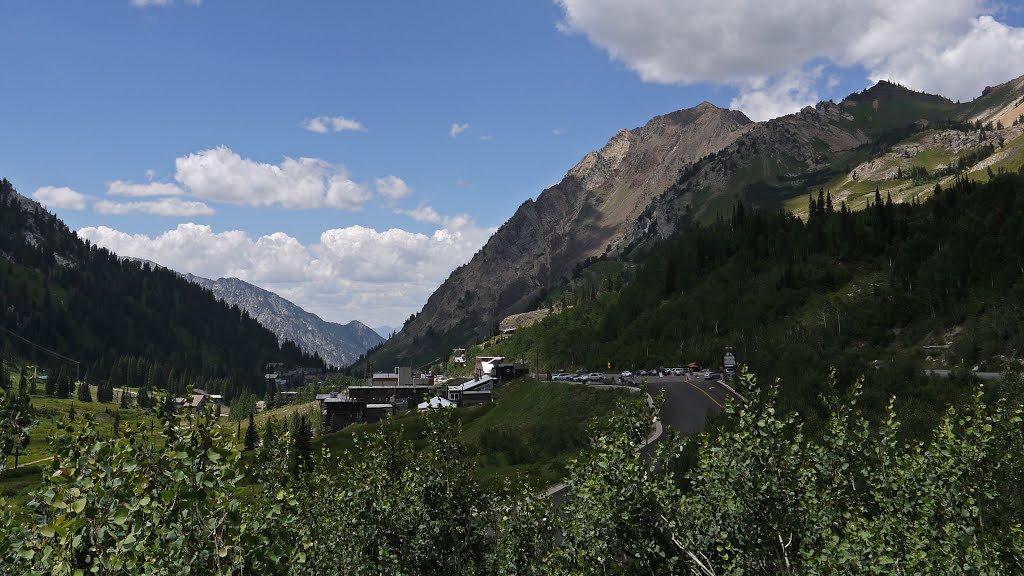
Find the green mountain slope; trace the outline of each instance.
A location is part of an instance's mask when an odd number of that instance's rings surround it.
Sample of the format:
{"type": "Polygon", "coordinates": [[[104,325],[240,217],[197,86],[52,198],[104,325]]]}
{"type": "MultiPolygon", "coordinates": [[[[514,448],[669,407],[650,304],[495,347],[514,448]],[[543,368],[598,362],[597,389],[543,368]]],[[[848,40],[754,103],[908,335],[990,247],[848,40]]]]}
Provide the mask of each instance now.
{"type": "Polygon", "coordinates": [[[324,366],[319,358],[305,355],[290,341],[278,346],[277,337],[236,306],[230,307],[216,299],[209,291],[182,278],[172,271],[118,258],[115,254],[78,239],[62,222],[33,201],[21,197],[6,179],[0,182],[0,326],[9,332],[0,332],[0,345],[5,350],[28,358],[36,354],[12,333],[80,361],[83,373],[92,368],[91,379],[105,378],[119,359],[129,357],[163,365],[164,369],[192,375],[188,382],[201,384],[212,378],[223,379],[220,391],[231,397],[244,387],[262,392],[264,364],[279,361],[295,365],[324,366]]]}
{"type": "Polygon", "coordinates": [[[787,407],[805,408],[820,394],[821,375],[834,366],[846,382],[866,373],[869,381],[867,399],[879,406],[894,392],[907,403],[931,395],[937,407],[957,397],[954,388],[930,385],[922,376],[923,367],[1002,370],[1024,354],[1024,175],[1004,173],[983,184],[961,178],[922,204],[892,204],[883,200],[866,211],[853,212],[841,207],[817,207],[806,223],[790,215],[735,206],[730,218],[695,228],[655,248],[621,289],[612,283],[568,297],[570,307],[488,348],[487,353],[534,359],[550,370],[612,365],[615,370],[683,365],[695,359],[703,365],[720,366],[726,346],[756,371],[783,377],[787,407]],[[924,345],[943,347],[926,352],[924,345]]]}
{"type": "Polygon", "coordinates": [[[620,132],[601,152],[590,155],[559,184],[523,206],[467,265],[454,272],[393,339],[369,356],[369,363],[387,368],[398,362],[418,364],[496,334],[498,323],[506,316],[527,311],[545,299],[586,260],[596,258],[631,261],[697,222],[709,223],[728,216],[736,202],[771,210],[784,209],[806,218],[807,193],[830,192],[837,206],[843,202],[857,211],[873,198],[875,190],[901,204],[926,199],[937,184],[947,187],[962,172],[982,181],[1000,169],[1015,171],[1024,161],[1024,123],[1007,121],[1024,108],[1024,77],[988,89],[984,95],[964,105],[883,81],[840,102],[822,102],[797,113],[764,122],[722,121],[740,112],[722,111],[706,105],[681,113],[705,119],[685,126],[702,128],[692,134],[715,134],[715,146],[706,145],[710,138],[643,137],[653,127],[661,127],[671,115],[657,118],[635,134],[637,146],[627,136],[633,132],[620,132]],[[617,194],[636,189],[640,182],[646,186],[642,194],[632,193],[629,211],[615,210],[617,194]],[[586,185],[611,175],[616,192],[586,185]],[[596,226],[597,214],[616,214],[615,226],[596,226]],[[587,234],[598,234],[600,242],[579,243],[587,234]]]}

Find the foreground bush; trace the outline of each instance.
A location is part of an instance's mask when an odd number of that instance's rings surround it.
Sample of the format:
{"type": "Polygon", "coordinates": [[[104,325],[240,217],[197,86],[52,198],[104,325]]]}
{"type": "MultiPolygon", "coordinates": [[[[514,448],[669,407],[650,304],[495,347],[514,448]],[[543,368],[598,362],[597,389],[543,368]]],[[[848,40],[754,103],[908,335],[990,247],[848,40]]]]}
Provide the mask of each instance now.
{"type": "Polygon", "coordinates": [[[684,441],[668,437],[650,457],[637,451],[656,412],[636,403],[626,404],[591,436],[591,449],[571,465],[560,510],[554,514],[547,498],[508,489],[497,493],[482,490],[455,440],[458,422],[445,411],[427,414],[428,446],[419,452],[397,432],[379,433],[342,458],[343,465],[328,469],[323,455],[295,474],[288,466],[295,445],[283,434],[258,450],[251,487],[239,488],[238,449],[202,416],[180,415],[166,424],[160,442],[135,433],[114,440],[98,438],[90,424],[68,427],[56,441],[59,455],[32,503],[33,523],[2,526],[3,571],[14,574],[617,574],[1024,574],[1024,533],[1020,524],[1024,435],[1020,406],[986,405],[980,390],[965,409],[948,411],[927,443],[900,444],[894,409],[877,425],[858,415],[859,383],[842,399],[832,390],[826,403],[828,419],[823,435],[805,437],[798,415],[776,415],[779,383],[762,388],[747,374],[740,383],[749,402],[728,405],[723,423],[710,433],[684,441]]]}

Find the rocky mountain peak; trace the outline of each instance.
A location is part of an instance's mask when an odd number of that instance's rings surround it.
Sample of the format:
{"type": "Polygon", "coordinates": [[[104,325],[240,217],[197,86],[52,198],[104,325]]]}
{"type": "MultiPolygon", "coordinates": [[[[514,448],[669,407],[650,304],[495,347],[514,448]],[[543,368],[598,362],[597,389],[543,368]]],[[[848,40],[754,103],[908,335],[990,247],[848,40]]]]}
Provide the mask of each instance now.
{"type": "Polygon", "coordinates": [[[574,266],[585,259],[621,249],[631,226],[652,200],[672,185],[683,167],[730,145],[754,124],[744,115],[706,103],[653,118],[640,128],[618,130],[603,147],[584,156],[558,184],[542,192],[534,201],[525,201],[468,264],[456,270],[430,298],[421,312],[385,345],[377,361],[385,363],[443,353],[443,345],[462,346],[488,333],[502,318],[528,310],[534,300],[572,273],[574,266]],[[423,349],[426,341],[436,349],[423,349]]]}
{"type": "Polygon", "coordinates": [[[608,142],[605,146],[598,151],[589,152],[578,164],[568,171],[565,177],[574,177],[580,180],[586,190],[593,190],[601,186],[607,179],[611,173],[618,169],[630,148],[633,133],[625,129],[620,129],[608,142]]]}
{"type": "Polygon", "coordinates": [[[185,274],[184,278],[209,290],[219,299],[231,305],[236,305],[277,335],[280,340],[289,339],[310,354],[317,352],[329,365],[340,366],[351,364],[368,349],[382,342],[383,338],[365,325],[354,320],[345,325],[325,321],[282,297],[237,278],[221,278],[216,280],[185,274]]]}

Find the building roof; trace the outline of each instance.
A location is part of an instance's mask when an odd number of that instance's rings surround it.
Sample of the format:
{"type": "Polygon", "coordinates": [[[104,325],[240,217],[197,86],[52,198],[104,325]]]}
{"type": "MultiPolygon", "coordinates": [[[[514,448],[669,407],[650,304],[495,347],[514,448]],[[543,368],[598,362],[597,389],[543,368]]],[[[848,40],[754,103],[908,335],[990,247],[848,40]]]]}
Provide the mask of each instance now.
{"type": "Polygon", "coordinates": [[[484,376],[455,386],[451,386],[447,389],[450,391],[463,392],[467,392],[484,385],[494,380],[491,376],[484,376]]]}
{"type": "Polygon", "coordinates": [[[427,401],[418,404],[417,407],[420,410],[446,408],[454,406],[454,403],[444,398],[438,396],[434,396],[427,401]]]}
{"type": "Polygon", "coordinates": [[[366,407],[368,409],[392,409],[393,405],[389,403],[378,403],[376,404],[367,404],[366,407]]]}
{"type": "Polygon", "coordinates": [[[336,397],[329,397],[322,400],[323,403],[340,403],[351,402],[357,403],[361,402],[357,400],[352,400],[346,396],[338,396],[336,397]]]}

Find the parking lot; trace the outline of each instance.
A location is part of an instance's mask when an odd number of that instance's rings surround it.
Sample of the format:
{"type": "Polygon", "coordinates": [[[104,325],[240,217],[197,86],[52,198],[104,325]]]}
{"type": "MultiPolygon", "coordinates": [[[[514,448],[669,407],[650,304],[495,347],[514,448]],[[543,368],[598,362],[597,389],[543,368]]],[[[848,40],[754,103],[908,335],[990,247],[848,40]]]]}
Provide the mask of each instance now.
{"type": "Polygon", "coordinates": [[[663,424],[683,434],[690,434],[701,431],[706,427],[708,413],[718,413],[722,411],[728,398],[732,393],[722,379],[706,380],[702,374],[687,374],[680,376],[654,376],[621,378],[619,373],[602,373],[604,382],[618,384],[624,379],[628,385],[641,386],[645,379],[648,391],[653,397],[664,391],[665,399],[660,415],[663,424]]]}

